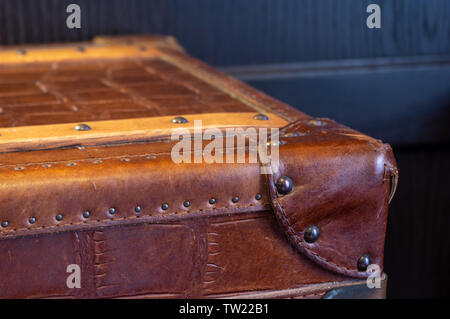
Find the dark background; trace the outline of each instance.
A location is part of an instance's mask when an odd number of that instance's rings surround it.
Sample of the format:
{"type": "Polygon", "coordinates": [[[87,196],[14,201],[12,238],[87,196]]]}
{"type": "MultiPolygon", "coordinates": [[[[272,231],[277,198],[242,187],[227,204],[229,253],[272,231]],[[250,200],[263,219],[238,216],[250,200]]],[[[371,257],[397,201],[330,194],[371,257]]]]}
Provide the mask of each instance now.
{"type": "Polygon", "coordinates": [[[389,276],[388,298],[450,297],[450,127],[450,0],[227,0],[78,0],[0,0],[0,44],[13,44],[89,40],[95,35],[150,33],[174,35],[190,54],[231,74],[311,115],[329,117],[393,145],[400,171],[400,181],[397,193],[391,205],[386,246],[385,269],[389,276]],[[66,6],[74,2],[81,6],[82,29],[66,29],[66,6]],[[382,29],[368,29],[365,22],[367,17],[366,8],[371,2],[381,5],[382,29]]]}

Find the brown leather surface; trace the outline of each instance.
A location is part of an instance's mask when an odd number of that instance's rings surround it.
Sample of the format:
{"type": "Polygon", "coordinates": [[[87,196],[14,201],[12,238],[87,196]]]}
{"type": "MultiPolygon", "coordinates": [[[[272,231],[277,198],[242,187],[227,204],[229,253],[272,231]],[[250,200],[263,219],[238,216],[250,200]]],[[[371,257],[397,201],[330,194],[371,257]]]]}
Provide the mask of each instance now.
{"type": "Polygon", "coordinates": [[[326,268],[341,274],[354,277],[367,277],[367,273],[357,270],[357,259],[367,253],[372,257],[372,263],[383,267],[384,242],[387,219],[388,201],[391,189],[390,180],[391,172],[396,170],[391,148],[381,142],[366,136],[328,119],[321,119],[317,121],[299,121],[283,129],[281,134],[299,133],[300,137],[292,137],[280,150],[281,164],[279,170],[268,178],[272,203],[277,216],[290,240],[299,251],[326,268]],[[275,184],[277,179],[282,176],[289,176],[294,182],[294,189],[287,195],[278,194],[275,184]],[[303,239],[304,231],[310,225],[318,226],[321,232],[319,239],[313,243],[308,243],[303,239]]]}
{"type": "MultiPolygon", "coordinates": [[[[70,44],[60,61],[51,63],[0,63],[0,127],[8,127],[171,115],[230,112],[272,112],[291,123],[281,130],[280,167],[272,176],[261,175],[259,163],[211,164],[175,164],[169,155],[174,143],[166,139],[107,145],[76,145],[45,150],[0,153],[0,221],[7,221],[9,225],[0,228],[0,249],[5,257],[0,260],[0,297],[40,297],[94,298],[139,297],[145,298],[226,297],[248,294],[268,293],[280,297],[322,297],[326,288],[284,295],[277,292],[324,283],[342,284],[367,275],[356,270],[356,261],[362,254],[371,253],[374,262],[382,266],[388,203],[391,192],[391,177],[397,173],[391,149],[387,145],[326,119],[314,119],[239,82],[214,70],[185,54],[173,41],[162,38],[101,39],[93,45],[105,46],[117,44],[152,48],[131,57],[86,59],[79,52],[72,58],[70,44]],[[69,289],[66,285],[66,266],[75,263],[82,268],[82,289],[69,289]],[[290,194],[282,196],[275,191],[274,180],[283,175],[291,176],[295,186],[290,194]],[[315,244],[307,244],[302,241],[304,228],[312,224],[319,226],[322,234],[315,244]],[[187,199],[192,204],[188,207],[182,205],[187,199]],[[64,217],[59,221],[55,218],[58,213],[64,217]],[[168,204],[168,210],[162,210],[162,204],[168,204]],[[89,217],[82,216],[85,211],[91,212],[89,217]],[[114,207],[115,214],[108,213],[114,207]]],[[[52,48],[46,48],[39,52],[52,53],[52,48]]],[[[84,44],[89,55],[89,44],[84,44]]]]}
{"type": "Polygon", "coordinates": [[[65,232],[44,236],[2,240],[0,247],[8,258],[3,258],[0,264],[0,285],[2,296],[19,298],[80,297],[84,298],[129,296],[174,298],[195,297],[211,297],[237,292],[269,291],[302,286],[308,284],[337,281],[345,279],[322,269],[287,246],[283,234],[270,210],[230,217],[206,217],[159,224],[142,224],[79,232],[65,232]],[[66,284],[66,266],[73,263],[81,264],[82,281],[80,289],[67,289],[66,284]],[[262,254],[267,258],[261,259],[262,254]]]}

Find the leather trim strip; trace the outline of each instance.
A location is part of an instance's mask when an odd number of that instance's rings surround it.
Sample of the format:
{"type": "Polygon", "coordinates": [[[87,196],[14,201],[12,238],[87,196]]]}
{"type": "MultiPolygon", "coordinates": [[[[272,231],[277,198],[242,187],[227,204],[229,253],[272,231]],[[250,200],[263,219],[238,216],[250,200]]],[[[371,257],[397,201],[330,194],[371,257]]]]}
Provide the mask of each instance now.
{"type": "Polygon", "coordinates": [[[189,122],[178,124],[173,123],[174,116],[155,117],[104,121],[84,122],[91,129],[84,131],[78,131],[74,129],[79,123],[58,124],[7,128],[0,128],[0,152],[24,151],[65,147],[73,145],[99,145],[109,143],[125,143],[152,139],[158,137],[168,137],[179,128],[193,132],[195,127],[195,121],[201,121],[202,129],[214,128],[215,129],[256,127],[261,128],[279,128],[285,126],[288,122],[273,114],[267,114],[268,120],[257,120],[253,118],[256,113],[208,113],[204,114],[180,115],[189,122]]]}

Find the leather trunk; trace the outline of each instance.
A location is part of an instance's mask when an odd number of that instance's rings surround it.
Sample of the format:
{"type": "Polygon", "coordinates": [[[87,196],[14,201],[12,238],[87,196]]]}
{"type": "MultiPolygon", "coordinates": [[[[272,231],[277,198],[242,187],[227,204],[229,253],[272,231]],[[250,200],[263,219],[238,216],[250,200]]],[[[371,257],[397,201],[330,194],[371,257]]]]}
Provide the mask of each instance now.
{"type": "MultiPolygon", "coordinates": [[[[3,48],[0,52],[0,294],[2,298],[232,298],[236,297],[259,298],[384,297],[383,253],[389,201],[395,191],[398,173],[390,146],[326,118],[313,118],[207,66],[186,54],[172,37],[131,36],[127,37],[99,37],[88,43],[3,48]],[[171,155],[176,143],[171,134],[180,127],[192,132],[196,120],[202,120],[203,126],[225,132],[227,128],[266,129],[271,132],[266,145],[278,149],[278,166],[250,160],[251,146],[245,146],[243,159],[228,163],[199,161],[176,163],[171,155]],[[368,264],[377,265],[382,288],[367,288],[368,264]],[[77,265],[79,288],[69,285],[76,282],[77,265]]],[[[202,140],[188,154],[201,155],[208,141],[202,140]]],[[[225,148],[225,153],[237,151],[237,147],[225,148]]]]}

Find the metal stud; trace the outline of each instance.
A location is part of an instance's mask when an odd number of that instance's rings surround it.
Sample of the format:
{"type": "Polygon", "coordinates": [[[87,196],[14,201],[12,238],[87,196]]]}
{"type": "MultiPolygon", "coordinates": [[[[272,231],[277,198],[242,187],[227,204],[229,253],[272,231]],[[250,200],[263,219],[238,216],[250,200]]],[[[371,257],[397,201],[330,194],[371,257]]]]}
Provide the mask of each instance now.
{"type": "Polygon", "coordinates": [[[36,222],[36,218],[34,217],[30,217],[29,219],[29,223],[32,224],[34,224],[36,222]]]}
{"type": "Polygon", "coordinates": [[[368,267],[372,262],[372,259],[370,255],[369,254],[365,254],[358,259],[357,263],[357,267],[359,271],[366,271],[368,267]]]}
{"type": "Polygon", "coordinates": [[[136,214],[137,213],[141,212],[142,209],[141,206],[136,206],[135,209],[136,214]]]}
{"type": "Polygon", "coordinates": [[[304,232],[304,240],[308,243],[314,243],[319,238],[320,234],[320,230],[317,226],[313,225],[310,225],[304,232]]]}
{"type": "Polygon", "coordinates": [[[186,200],[186,202],[185,200],[183,204],[185,207],[189,207],[191,205],[190,201],[186,200]]]}
{"type": "Polygon", "coordinates": [[[270,140],[266,142],[266,145],[269,146],[274,147],[278,145],[279,146],[286,144],[287,143],[281,140],[279,140],[277,141],[279,142],[270,140]]]}
{"type": "Polygon", "coordinates": [[[161,206],[161,207],[163,210],[167,210],[169,207],[170,206],[166,203],[163,203],[161,206]]]}
{"type": "Polygon", "coordinates": [[[214,198],[210,198],[209,200],[209,204],[214,205],[216,203],[216,199],[214,198]]]}
{"type": "Polygon", "coordinates": [[[300,136],[300,133],[296,132],[289,132],[282,135],[282,136],[286,138],[292,137],[296,137],[300,136]]]}
{"type": "Polygon", "coordinates": [[[309,120],[308,123],[309,124],[315,126],[323,126],[324,124],[322,120],[318,119],[311,119],[313,120],[309,120]]]}
{"type": "Polygon", "coordinates": [[[57,221],[61,221],[63,219],[63,215],[61,214],[57,214],[55,218],[56,218],[57,221]]]}
{"type": "Polygon", "coordinates": [[[255,114],[257,115],[253,116],[253,119],[258,120],[265,120],[265,121],[269,119],[265,114],[261,114],[261,113],[259,114],[255,114]]]}
{"type": "Polygon", "coordinates": [[[172,123],[177,124],[183,124],[188,122],[188,120],[186,118],[182,117],[176,117],[172,119],[172,123]]]}
{"type": "Polygon", "coordinates": [[[83,217],[85,218],[89,218],[91,213],[89,212],[91,211],[87,211],[83,212],[83,217]]]}
{"type": "Polygon", "coordinates": [[[79,124],[75,126],[74,129],[74,130],[79,131],[87,131],[91,130],[91,127],[89,125],[85,124],[79,124]]]}
{"type": "Polygon", "coordinates": [[[281,176],[276,182],[276,187],[279,194],[285,195],[291,192],[293,188],[293,182],[291,178],[287,176],[281,176]]]}
{"type": "Polygon", "coordinates": [[[235,203],[237,203],[239,201],[239,197],[237,196],[236,196],[232,198],[232,202],[235,203]]]}
{"type": "Polygon", "coordinates": [[[257,200],[261,200],[262,199],[262,195],[258,193],[257,195],[256,193],[255,199],[257,200]]]}
{"type": "Polygon", "coordinates": [[[110,207],[112,208],[109,208],[108,212],[110,213],[108,214],[114,215],[116,213],[116,209],[114,207],[110,207]]]}
{"type": "Polygon", "coordinates": [[[9,223],[8,221],[2,221],[1,226],[5,228],[8,227],[9,223]]]}

